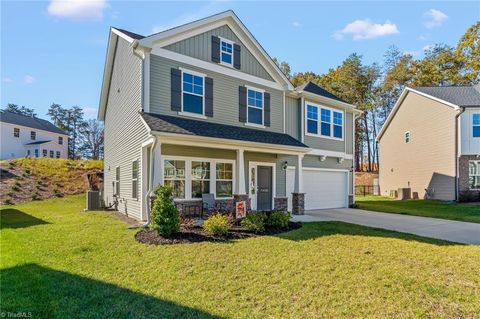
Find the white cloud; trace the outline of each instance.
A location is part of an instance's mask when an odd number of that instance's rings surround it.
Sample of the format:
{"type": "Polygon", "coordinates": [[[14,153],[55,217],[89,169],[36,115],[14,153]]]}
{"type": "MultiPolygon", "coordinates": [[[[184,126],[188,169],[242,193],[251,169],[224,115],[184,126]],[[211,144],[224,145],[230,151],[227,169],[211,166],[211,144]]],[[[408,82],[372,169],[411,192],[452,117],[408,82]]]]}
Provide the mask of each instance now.
{"type": "Polygon", "coordinates": [[[25,83],[27,84],[31,84],[35,82],[36,81],[35,77],[34,77],[31,75],[25,75],[24,80],[25,83]]]}
{"type": "Polygon", "coordinates": [[[152,29],[152,33],[156,33],[164,31],[169,29],[175,27],[198,20],[206,17],[220,12],[224,5],[224,1],[211,1],[202,7],[197,10],[193,12],[187,13],[179,16],[168,23],[160,25],[155,25],[152,29]]]}
{"type": "Polygon", "coordinates": [[[294,21],[293,23],[292,21],[292,26],[297,28],[302,26],[300,22],[296,21],[294,21]]]}
{"type": "Polygon", "coordinates": [[[52,0],[48,7],[48,13],[53,16],[57,17],[70,19],[75,20],[102,20],[104,11],[108,6],[106,0],[52,0]]]}
{"type": "Polygon", "coordinates": [[[427,37],[423,35],[421,35],[416,39],[422,41],[426,41],[427,39],[427,37]]]}
{"type": "Polygon", "coordinates": [[[14,80],[8,77],[4,77],[2,80],[4,81],[2,82],[8,83],[12,83],[13,81],[14,80]]]}
{"type": "Polygon", "coordinates": [[[96,118],[98,113],[98,109],[94,107],[83,107],[83,109],[82,109],[84,114],[87,119],[92,118],[96,118]]]}
{"type": "Polygon", "coordinates": [[[372,23],[370,19],[365,19],[363,20],[356,20],[348,24],[341,30],[335,32],[333,36],[335,39],[339,40],[343,39],[346,35],[352,35],[353,40],[361,40],[372,39],[389,35],[396,34],[400,33],[396,25],[391,23],[387,21],[383,24],[372,23]]]}
{"type": "Polygon", "coordinates": [[[448,16],[444,13],[438,10],[435,9],[431,9],[424,13],[424,24],[426,28],[430,29],[432,28],[441,26],[448,18],[448,16]]]}

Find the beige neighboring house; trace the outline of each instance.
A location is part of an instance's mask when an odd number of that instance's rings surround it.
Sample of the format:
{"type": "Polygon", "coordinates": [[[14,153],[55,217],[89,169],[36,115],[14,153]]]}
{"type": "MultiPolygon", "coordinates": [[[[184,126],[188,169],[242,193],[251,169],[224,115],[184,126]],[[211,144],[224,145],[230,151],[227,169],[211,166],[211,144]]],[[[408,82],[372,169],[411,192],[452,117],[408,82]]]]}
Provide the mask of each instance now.
{"type": "Polygon", "coordinates": [[[380,164],[379,181],[382,196],[390,196],[401,188],[411,188],[412,197],[427,198],[450,201],[457,200],[478,200],[480,196],[480,85],[474,86],[424,87],[408,88],[404,90],[377,137],[379,145],[380,164]]]}

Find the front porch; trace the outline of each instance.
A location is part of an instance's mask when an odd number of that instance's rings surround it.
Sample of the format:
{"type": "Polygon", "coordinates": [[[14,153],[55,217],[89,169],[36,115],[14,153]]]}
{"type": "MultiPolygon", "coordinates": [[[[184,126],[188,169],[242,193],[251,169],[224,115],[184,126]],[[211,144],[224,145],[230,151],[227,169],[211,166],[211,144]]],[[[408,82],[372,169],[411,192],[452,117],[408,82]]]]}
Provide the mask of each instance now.
{"type": "Polygon", "coordinates": [[[257,146],[253,143],[244,143],[237,141],[215,140],[188,136],[157,134],[142,145],[142,194],[144,199],[142,207],[142,217],[146,220],[148,193],[158,185],[170,185],[173,189],[175,202],[182,213],[199,217],[202,211],[202,194],[214,194],[216,205],[222,210],[234,212],[236,203],[240,201],[246,201],[248,209],[269,211],[274,210],[287,210],[288,204],[286,190],[284,185],[287,166],[285,158],[290,160],[288,165],[299,169],[295,169],[295,186],[292,196],[293,200],[292,213],[297,214],[302,214],[304,210],[303,190],[302,159],[308,148],[288,148],[276,145],[267,145],[257,146]]]}

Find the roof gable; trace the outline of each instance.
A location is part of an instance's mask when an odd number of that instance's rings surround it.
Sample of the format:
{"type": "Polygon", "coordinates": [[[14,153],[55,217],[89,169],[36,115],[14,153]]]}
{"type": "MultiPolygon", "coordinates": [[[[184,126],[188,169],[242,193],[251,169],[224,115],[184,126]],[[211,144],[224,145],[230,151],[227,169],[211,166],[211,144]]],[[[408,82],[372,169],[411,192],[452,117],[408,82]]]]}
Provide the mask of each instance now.
{"type": "Polygon", "coordinates": [[[475,86],[455,86],[433,87],[414,87],[413,90],[420,92],[439,99],[453,104],[460,107],[465,107],[480,106],[480,96],[479,85],[475,86]]]}
{"type": "Polygon", "coordinates": [[[64,135],[68,134],[50,122],[46,120],[34,117],[24,115],[3,110],[0,113],[0,122],[13,124],[28,127],[46,131],[64,135]]]}
{"type": "Polygon", "coordinates": [[[222,26],[227,25],[240,41],[264,68],[273,79],[287,89],[293,90],[293,86],[283,73],[260,44],[235,14],[232,9],[215,15],[160,32],[149,36],[139,40],[139,44],[144,47],[150,48],[157,47],[165,47],[169,45],[195,36],[222,26]]]}

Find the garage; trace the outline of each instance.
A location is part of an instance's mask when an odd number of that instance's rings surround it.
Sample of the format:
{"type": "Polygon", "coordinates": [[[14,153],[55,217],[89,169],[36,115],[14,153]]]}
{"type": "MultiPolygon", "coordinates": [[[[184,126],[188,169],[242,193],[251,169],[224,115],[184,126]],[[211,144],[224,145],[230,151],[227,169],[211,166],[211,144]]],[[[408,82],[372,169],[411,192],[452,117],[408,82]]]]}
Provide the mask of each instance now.
{"type": "MultiPolygon", "coordinates": [[[[315,168],[303,168],[303,186],[305,194],[305,210],[336,208],[348,207],[348,171],[344,170],[323,169],[315,168]]],[[[289,210],[291,210],[291,194],[294,190],[295,176],[295,168],[289,168],[287,171],[287,182],[286,180],[287,194],[289,195],[288,204],[289,210]]]]}

